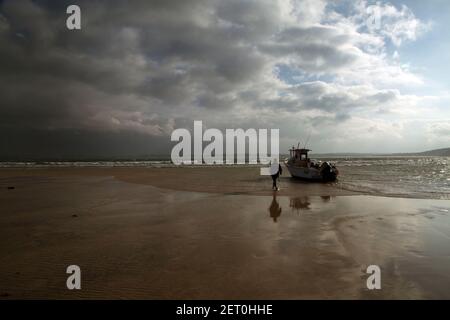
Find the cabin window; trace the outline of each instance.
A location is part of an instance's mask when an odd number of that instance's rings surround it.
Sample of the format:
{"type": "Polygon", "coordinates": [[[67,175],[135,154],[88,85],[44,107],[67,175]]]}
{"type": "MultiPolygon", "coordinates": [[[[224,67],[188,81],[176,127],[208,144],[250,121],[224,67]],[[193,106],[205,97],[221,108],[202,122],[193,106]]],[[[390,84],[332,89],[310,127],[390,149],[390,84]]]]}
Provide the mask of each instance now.
{"type": "Polygon", "coordinates": [[[300,160],[306,160],[307,159],[307,155],[305,154],[301,154],[300,156],[300,160]]]}

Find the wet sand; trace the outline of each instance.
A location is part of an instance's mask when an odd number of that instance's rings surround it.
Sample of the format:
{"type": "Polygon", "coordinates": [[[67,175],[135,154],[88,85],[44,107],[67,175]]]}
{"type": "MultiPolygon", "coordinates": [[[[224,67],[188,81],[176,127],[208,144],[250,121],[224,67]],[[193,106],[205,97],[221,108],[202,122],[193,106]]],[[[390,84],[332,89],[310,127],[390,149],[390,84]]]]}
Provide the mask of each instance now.
{"type": "Polygon", "coordinates": [[[286,177],[281,181],[282,190],[275,194],[270,191],[270,178],[258,176],[258,168],[166,168],[156,169],[134,168],[69,168],[65,169],[0,169],[0,299],[29,298],[43,298],[242,299],[301,299],[305,298],[372,299],[450,298],[450,201],[375,197],[342,190],[331,184],[312,184],[296,182],[286,177]],[[80,265],[82,272],[82,290],[66,290],[66,267],[72,264],[80,265]],[[367,290],[365,269],[373,263],[381,267],[382,290],[367,290]]]}
{"type": "MultiPolygon", "coordinates": [[[[35,168],[19,169],[0,169],[1,175],[5,184],[10,178],[27,177],[39,178],[76,176],[81,177],[112,177],[125,182],[149,185],[161,188],[182,191],[216,193],[228,194],[271,195],[271,178],[267,176],[261,176],[259,167],[198,167],[193,166],[189,167],[171,167],[153,168],[131,167],[100,168],[96,167],[86,168],[45,168],[39,169],[35,168]]],[[[362,193],[355,191],[350,191],[335,187],[336,183],[311,183],[296,179],[292,179],[288,171],[284,168],[284,174],[280,178],[280,195],[296,195],[300,194],[311,195],[353,195],[362,193]]]]}

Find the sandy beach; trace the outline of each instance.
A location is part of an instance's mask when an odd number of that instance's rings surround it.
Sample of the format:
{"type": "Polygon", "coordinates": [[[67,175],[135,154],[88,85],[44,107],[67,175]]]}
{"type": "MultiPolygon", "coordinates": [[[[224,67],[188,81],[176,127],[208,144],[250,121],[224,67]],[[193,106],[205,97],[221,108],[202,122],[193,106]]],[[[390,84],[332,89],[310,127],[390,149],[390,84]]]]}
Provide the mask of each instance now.
{"type": "Polygon", "coordinates": [[[73,298],[210,299],[373,299],[450,298],[450,218],[450,204],[448,200],[414,199],[372,196],[342,189],[333,184],[305,183],[290,179],[287,172],[280,181],[281,191],[272,193],[270,177],[259,176],[259,168],[216,168],[199,167],[195,168],[104,168],[0,169],[0,299],[36,298],[69,299],[73,298]],[[82,273],[82,289],[70,291],[66,287],[66,267],[72,264],[80,266],[82,273]],[[379,265],[382,273],[382,290],[368,290],[366,286],[366,267],[373,264],[379,265]]]}

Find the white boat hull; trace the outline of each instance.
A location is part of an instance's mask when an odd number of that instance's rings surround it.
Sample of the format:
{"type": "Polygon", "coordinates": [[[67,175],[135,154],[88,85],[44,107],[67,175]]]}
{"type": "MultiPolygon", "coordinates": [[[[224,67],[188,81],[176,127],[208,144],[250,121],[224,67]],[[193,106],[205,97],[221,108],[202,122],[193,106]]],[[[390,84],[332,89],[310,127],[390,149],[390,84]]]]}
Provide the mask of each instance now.
{"type": "Polygon", "coordinates": [[[321,171],[321,170],[315,168],[309,167],[303,167],[297,166],[290,164],[287,162],[285,162],[285,165],[289,171],[292,177],[302,179],[314,181],[332,181],[336,180],[337,172],[331,172],[327,175],[325,177],[321,171]]]}
{"type": "Polygon", "coordinates": [[[322,176],[320,174],[319,170],[314,168],[310,168],[293,166],[288,164],[285,164],[289,171],[292,176],[298,178],[312,180],[322,180],[322,176]]]}

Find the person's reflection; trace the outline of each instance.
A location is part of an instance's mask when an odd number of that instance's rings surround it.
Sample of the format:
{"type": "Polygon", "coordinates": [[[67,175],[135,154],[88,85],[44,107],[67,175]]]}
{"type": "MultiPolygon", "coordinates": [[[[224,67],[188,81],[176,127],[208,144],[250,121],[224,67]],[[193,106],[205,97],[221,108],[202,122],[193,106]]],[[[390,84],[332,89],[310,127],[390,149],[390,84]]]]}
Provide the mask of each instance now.
{"type": "Polygon", "coordinates": [[[269,208],[270,216],[276,224],[277,221],[277,219],[281,214],[282,210],[277,200],[276,201],[276,196],[277,192],[273,192],[273,197],[272,202],[269,208]]]}
{"type": "Polygon", "coordinates": [[[299,197],[291,198],[290,201],[290,207],[294,209],[299,213],[300,210],[310,210],[310,208],[311,202],[310,202],[308,197],[304,196],[305,197],[299,197]]]}

